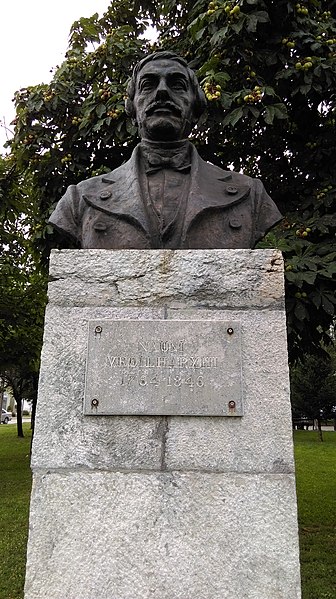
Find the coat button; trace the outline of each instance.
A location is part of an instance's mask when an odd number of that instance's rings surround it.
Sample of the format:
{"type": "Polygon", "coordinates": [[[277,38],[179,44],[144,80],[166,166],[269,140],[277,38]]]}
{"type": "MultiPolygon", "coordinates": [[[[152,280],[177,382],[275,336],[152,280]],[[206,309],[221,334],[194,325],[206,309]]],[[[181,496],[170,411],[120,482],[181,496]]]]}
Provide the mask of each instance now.
{"type": "Polygon", "coordinates": [[[229,220],[229,224],[231,228],[236,229],[240,229],[242,225],[241,220],[238,218],[231,217],[229,220]]]}
{"type": "Polygon", "coordinates": [[[228,186],[226,189],[227,193],[231,195],[234,195],[238,193],[238,189],[236,187],[232,186],[228,186]]]}
{"type": "Polygon", "coordinates": [[[101,222],[97,222],[93,225],[93,229],[97,231],[102,231],[102,232],[107,230],[107,225],[105,223],[101,222]]]}
{"type": "Polygon", "coordinates": [[[102,200],[106,200],[110,198],[112,194],[112,193],[108,191],[103,191],[100,195],[100,199],[102,200]]]}

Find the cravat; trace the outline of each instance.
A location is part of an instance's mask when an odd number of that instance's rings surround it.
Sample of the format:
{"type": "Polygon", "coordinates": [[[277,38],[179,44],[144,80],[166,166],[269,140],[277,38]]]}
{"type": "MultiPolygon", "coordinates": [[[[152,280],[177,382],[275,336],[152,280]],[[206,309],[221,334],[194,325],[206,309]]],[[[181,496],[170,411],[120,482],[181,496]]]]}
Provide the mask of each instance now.
{"type": "Polygon", "coordinates": [[[142,156],[146,174],[149,175],[164,169],[171,169],[180,172],[185,173],[189,172],[191,167],[190,146],[189,142],[184,142],[183,144],[179,144],[175,147],[156,147],[156,145],[143,142],[141,144],[142,156]]]}

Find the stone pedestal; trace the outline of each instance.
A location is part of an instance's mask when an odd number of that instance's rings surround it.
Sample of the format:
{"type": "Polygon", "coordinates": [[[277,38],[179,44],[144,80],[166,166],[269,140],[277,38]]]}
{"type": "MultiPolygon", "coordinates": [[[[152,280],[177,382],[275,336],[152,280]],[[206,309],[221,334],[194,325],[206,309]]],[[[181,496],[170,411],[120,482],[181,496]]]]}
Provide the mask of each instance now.
{"type": "Polygon", "coordinates": [[[32,464],[34,476],[31,507],[25,599],[300,599],[297,521],[287,357],[282,258],[276,250],[133,251],[67,250],[53,252],[50,267],[49,304],[47,309],[32,464]],[[84,402],[89,321],[113,320],[239,322],[241,334],[243,416],[125,416],[84,414],[84,402]]]}

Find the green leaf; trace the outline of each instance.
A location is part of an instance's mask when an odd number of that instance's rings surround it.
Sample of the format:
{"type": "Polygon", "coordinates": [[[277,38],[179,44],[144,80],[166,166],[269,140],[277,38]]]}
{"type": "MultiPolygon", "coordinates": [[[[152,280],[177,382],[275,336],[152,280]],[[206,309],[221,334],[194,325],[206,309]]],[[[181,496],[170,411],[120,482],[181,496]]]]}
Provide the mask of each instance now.
{"type": "Polygon", "coordinates": [[[325,269],[323,269],[319,270],[319,275],[332,279],[336,271],[335,270],[332,266],[331,268],[325,269]]]}
{"type": "Polygon", "coordinates": [[[294,313],[297,319],[301,321],[307,319],[308,315],[308,313],[305,307],[302,302],[297,302],[296,307],[295,305],[294,313]]]}
{"type": "Polygon", "coordinates": [[[260,23],[265,23],[270,22],[270,18],[267,12],[265,11],[254,11],[256,12],[252,13],[257,19],[260,23]]]}
{"type": "Polygon", "coordinates": [[[242,118],[243,114],[243,108],[239,107],[228,114],[225,118],[223,122],[223,126],[225,126],[229,124],[233,126],[242,118]]]}
{"type": "Polygon", "coordinates": [[[311,272],[308,271],[301,273],[302,280],[310,285],[313,285],[315,282],[316,278],[316,274],[315,272],[311,272]]]}
{"type": "Polygon", "coordinates": [[[258,23],[258,20],[256,16],[252,13],[253,14],[247,15],[246,21],[247,19],[247,24],[246,28],[248,32],[256,32],[258,23]]]}
{"type": "Polygon", "coordinates": [[[195,40],[199,40],[203,37],[204,33],[206,30],[206,28],[204,27],[202,28],[198,31],[196,32],[194,36],[195,40]]]}
{"type": "Polygon", "coordinates": [[[256,119],[257,118],[260,116],[260,109],[257,108],[253,106],[249,106],[249,110],[253,115],[256,119]]]}
{"type": "Polygon", "coordinates": [[[89,37],[93,40],[99,41],[99,34],[97,26],[95,22],[95,21],[98,17],[98,13],[96,13],[90,18],[86,18],[84,17],[79,20],[79,22],[83,30],[84,35],[88,36],[89,37]]]}
{"type": "Polygon", "coordinates": [[[99,104],[96,108],[96,114],[97,114],[100,119],[102,116],[106,111],[106,105],[104,104],[99,104]]]}
{"type": "Polygon", "coordinates": [[[298,284],[299,277],[298,274],[292,271],[285,271],[285,276],[288,281],[292,283],[298,284]]]}
{"type": "Polygon", "coordinates": [[[276,95],[275,92],[274,88],[270,86],[265,86],[264,89],[265,94],[269,96],[274,97],[276,95]]]}
{"type": "Polygon", "coordinates": [[[300,85],[298,89],[303,95],[307,95],[308,93],[311,89],[311,84],[302,84],[304,85],[300,85]]]}
{"type": "Polygon", "coordinates": [[[229,74],[229,73],[222,71],[216,73],[214,79],[215,77],[215,81],[224,86],[231,78],[229,74]]]}
{"type": "Polygon", "coordinates": [[[260,112],[262,112],[257,108],[253,106],[249,106],[248,109],[251,114],[252,112],[253,117],[251,120],[251,126],[254,127],[260,116],[260,112]]]}
{"type": "Polygon", "coordinates": [[[129,120],[127,120],[126,123],[126,129],[129,134],[133,136],[137,133],[137,127],[129,120]]]}
{"type": "Polygon", "coordinates": [[[273,104],[273,106],[275,113],[275,117],[279,119],[286,119],[288,118],[288,114],[287,109],[284,103],[275,103],[277,104],[273,104]]]}
{"type": "Polygon", "coordinates": [[[231,23],[231,29],[237,34],[239,34],[241,31],[243,27],[244,23],[244,19],[240,18],[236,23],[231,23]]]}
{"type": "Polygon", "coordinates": [[[335,311],[333,303],[324,295],[322,295],[322,307],[325,312],[330,315],[333,316],[335,311]]]}
{"type": "Polygon", "coordinates": [[[273,124],[273,123],[275,112],[274,106],[270,105],[272,106],[267,106],[264,113],[263,114],[264,119],[267,124],[273,124]]]}
{"type": "Polygon", "coordinates": [[[104,119],[102,119],[95,123],[95,125],[93,127],[93,131],[97,132],[98,131],[101,129],[104,124],[104,119]]]}
{"type": "Polygon", "coordinates": [[[205,13],[203,13],[196,18],[189,24],[187,28],[190,33],[191,37],[194,38],[199,29],[199,28],[201,25],[202,24],[205,13]]]}
{"type": "Polygon", "coordinates": [[[309,296],[312,301],[316,307],[317,308],[319,308],[321,305],[321,299],[322,301],[321,294],[317,291],[313,291],[309,296]]]}

